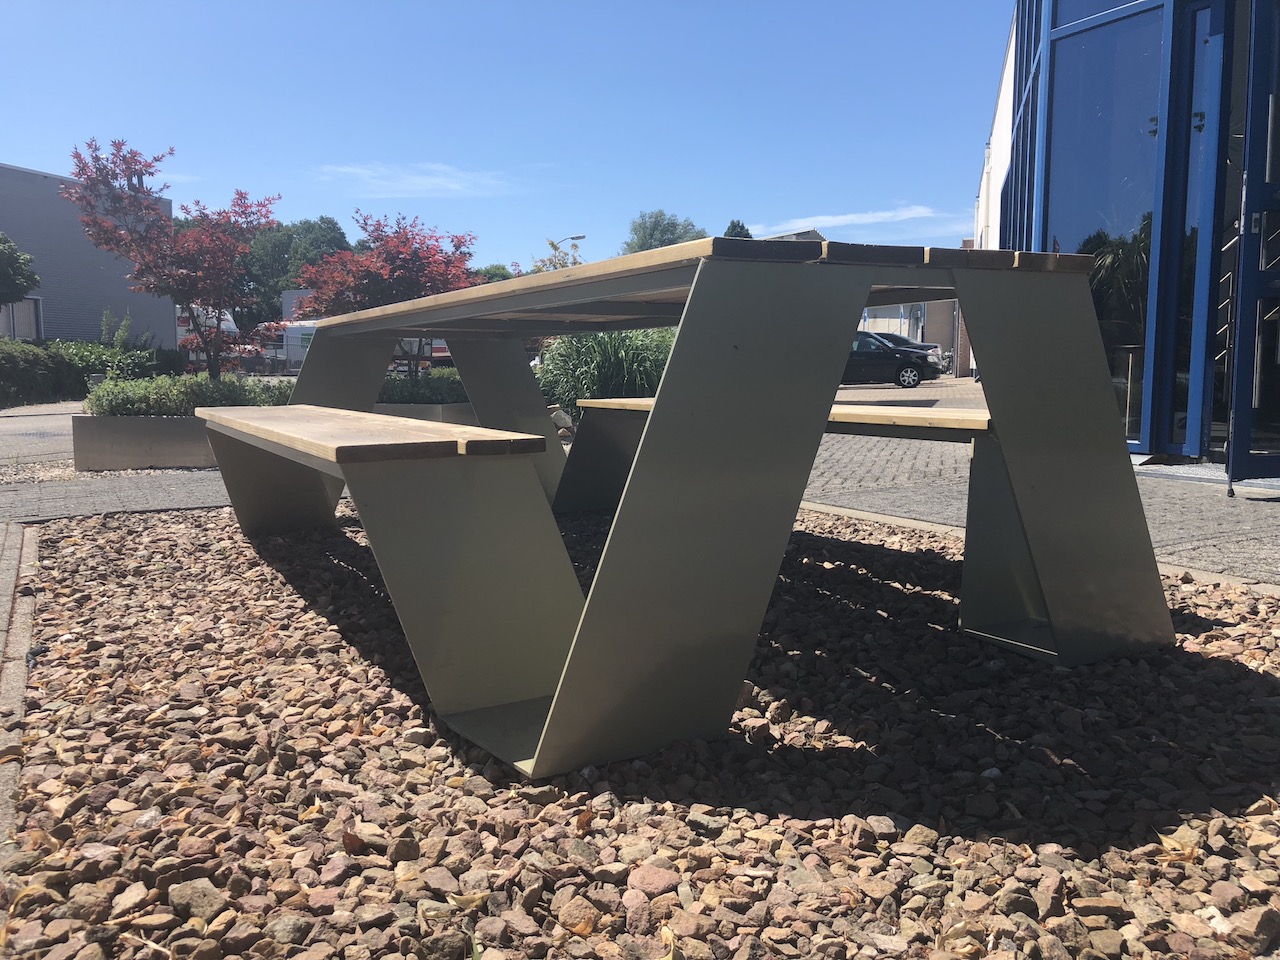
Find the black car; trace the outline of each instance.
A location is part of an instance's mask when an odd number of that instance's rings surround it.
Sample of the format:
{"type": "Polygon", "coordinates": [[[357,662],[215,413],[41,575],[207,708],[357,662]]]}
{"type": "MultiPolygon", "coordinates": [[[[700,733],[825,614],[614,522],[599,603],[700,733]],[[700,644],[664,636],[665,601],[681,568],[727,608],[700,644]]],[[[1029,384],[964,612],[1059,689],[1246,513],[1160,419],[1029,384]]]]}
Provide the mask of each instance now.
{"type": "Polygon", "coordinates": [[[859,330],[847,360],[841,383],[895,383],[904,388],[917,387],[921,381],[939,378],[943,371],[943,363],[935,345],[902,346],[890,342],[881,335],[859,330]]]}
{"type": "Polygon", "coordinates": [[[922,342],[900,334],[885,332],[876,332],[875,335],[894,346],[905,347],[910,349],[923,350],[940,354],[940,344],[922,342]]]}

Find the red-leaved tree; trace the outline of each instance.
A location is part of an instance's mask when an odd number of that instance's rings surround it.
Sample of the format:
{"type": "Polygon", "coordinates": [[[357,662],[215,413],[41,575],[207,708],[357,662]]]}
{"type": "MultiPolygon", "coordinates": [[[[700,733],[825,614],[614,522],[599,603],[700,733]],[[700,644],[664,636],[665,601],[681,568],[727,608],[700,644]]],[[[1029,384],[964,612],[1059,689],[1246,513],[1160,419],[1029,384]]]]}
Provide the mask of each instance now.
{"type": "Polygon", "coordinates": [[[355,251],[339,251],[300,271],[299,282],[314,292],[298,302],[296,315],[301,318],[335,316],[363,309],[410,300],[472,285],[476,280],[468,268],[475,236],[468,234],[440,234],[435,228],[424,228],[416,217],[397,216],[394,222],[357,211],[355,220],[366,237],[355,251]]]}
{"type": "Polygon", "coordinates": [[[131,262],[135,290],[173,299],[192,331],[179,345],[204,352],[211,379],[237,364],[239,356],[257,349],[252,339],[222,329],[223,316],[235,316],[253,301],[245,267],[252,239],[260,231],[275,224],[271,210],[278,196],[251,201],[245,191],[237,191],[228,209],[212,210],[199,201],[180,207],[186,219],[177,225],[161,201],[168,184],[153,185],[161,164],[174,150],[149,157],[120,140],[112,141],[110,153],[102,153],[96,140],[89,139],[83,151],[73,150],[75,182],[64,187],[62,194],[80,209],[82,223],[90,242],[131,262]]]}

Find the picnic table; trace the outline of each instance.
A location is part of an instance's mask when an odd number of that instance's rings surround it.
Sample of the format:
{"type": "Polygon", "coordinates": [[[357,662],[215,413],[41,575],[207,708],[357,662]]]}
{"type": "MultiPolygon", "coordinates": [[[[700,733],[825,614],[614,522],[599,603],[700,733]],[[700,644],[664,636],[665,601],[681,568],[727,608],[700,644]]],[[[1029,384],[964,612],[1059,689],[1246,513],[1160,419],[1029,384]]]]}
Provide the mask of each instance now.
{"type": "MultiPolygon", "coordinates": [[[[719,737],[731,717],[862,309],[867,305],[959,298],[982,367],[995,451],[984,458],[965,561],[965,630],[1069,666],[1171,643],[1171,625],[1120,424],[1087,281],[1091,258],[1024,253],[711,238],[354,313],[319,323],[291,401],[299,407],[300,439],[289,440],[288,413],[267,428],[222,414],[219,458],[241,522],[266,515],[253,475],[273,456],[315,476],[311,496],[332,505],[346,480],[436,711],[447,725],[534,778],[653,751],[675,739],[719,737]],[[644,425],[598,568],[584,598],[551,513],[566,459],[522,344],[527,337],[676,325],[671,356],[644,425]],[[351,431],[350,411],[371,411],[397,340],[424,336],[446,339],[478,419],[508,455],[468,455],[465,435],[416,437],[372,414],[355,430],[390,439],[390,446],[324,443],[324,408],[341,411],[331,428],[351,431]],[[1052,345],[1055,370],[1029,361],[1052,345]]],[[[313,525],[325,510],[312,508],[290,523],[313,525]]]]}

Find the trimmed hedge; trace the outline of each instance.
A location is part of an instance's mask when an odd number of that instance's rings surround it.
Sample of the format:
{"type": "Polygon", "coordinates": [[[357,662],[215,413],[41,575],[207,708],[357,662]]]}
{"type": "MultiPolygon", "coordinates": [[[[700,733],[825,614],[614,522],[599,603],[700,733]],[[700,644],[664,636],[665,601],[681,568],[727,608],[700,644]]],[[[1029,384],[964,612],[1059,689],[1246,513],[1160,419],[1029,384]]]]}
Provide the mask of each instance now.
{"type": "Polygon", "coordinates": [[[274,380],[225,376],[212,381],[205,372],[196,375],[162,376],[141,380],[107,380],[92,391],[84,403],[86,411],[97,416],[160,416],[171,417],[192,416],[196,407],[245,405],[266,406],[287,404],[293,388],[293,379],[274,380]]]}
{"type": "Polygon", "coordinates": [[[578,416],[577,400],[617,397],[643,397],[655,395],[674,340],[674,327],[647,330],[602,333],[558,337],[546,344],[538,370],[539,383],[548,402],[557,404],[574,418],[578,416]]]}
{"type": "Polygon", "coordinates": [[[389,374],[383,384],[378,397],[378,403],[414,403],[435,404],[466,403],[468,398],[456,368],[448,367],[433,367],[430,371],[420,374],[416,380],[400,374],[389,374]]]}
{"type": "Polygon", "coordinates": [[[67,399],[76,399],[84,396],[84,380],[70,363],[35,345],[10,339],[0,339],[0,405],[5,407],[67,399]]]}
{"type": "MultiPolygon", "coordinates": [[[[274,379],[225,375],[217,380],[210,380],[206,372],[194,375],[164,376],[134,380],[108,379],[89,394],[85,406],[86,412],[100,416],[191,416],[198,406],[254,405],[265,406],[287,404],[295,381],[291,378],[274,379]]],[[[388,403],[445,403],[466,402],[467,398],[457,371],[452,368],[436,368],[414,381],[399,375],[387,376],[377,402],[388,403]]]]}

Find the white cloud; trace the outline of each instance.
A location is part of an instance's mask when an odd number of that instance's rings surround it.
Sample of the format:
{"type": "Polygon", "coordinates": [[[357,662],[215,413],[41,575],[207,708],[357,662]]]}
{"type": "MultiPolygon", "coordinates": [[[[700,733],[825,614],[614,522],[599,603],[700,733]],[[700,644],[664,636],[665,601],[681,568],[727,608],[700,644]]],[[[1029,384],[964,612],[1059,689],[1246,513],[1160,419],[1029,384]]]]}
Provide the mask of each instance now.
{"type": "Polygon", "coordinates": [[[486,171],[468,171],[440,163],[395,164],[378,162],[359,164],[323,165],[316,172],[316,178],[323,182],[346,183],[350,195],[367,198],[450,198],[491,196],[507,192],[508,187],[500,174],[486,171]]]}
{"type": "Polygon", "coordinates": [[[959,239],[972,233],[972,215],[939,211],[929,206],[914,204],[890,209],[839,214],[824,214],[792,218],[777,224],[750,224],[749,228],[754,236],[760,237],[797,232],[809,229],[819,230],[830,239],[850,242],[887,243],[914,245],[958,245],[959,239]]]}

